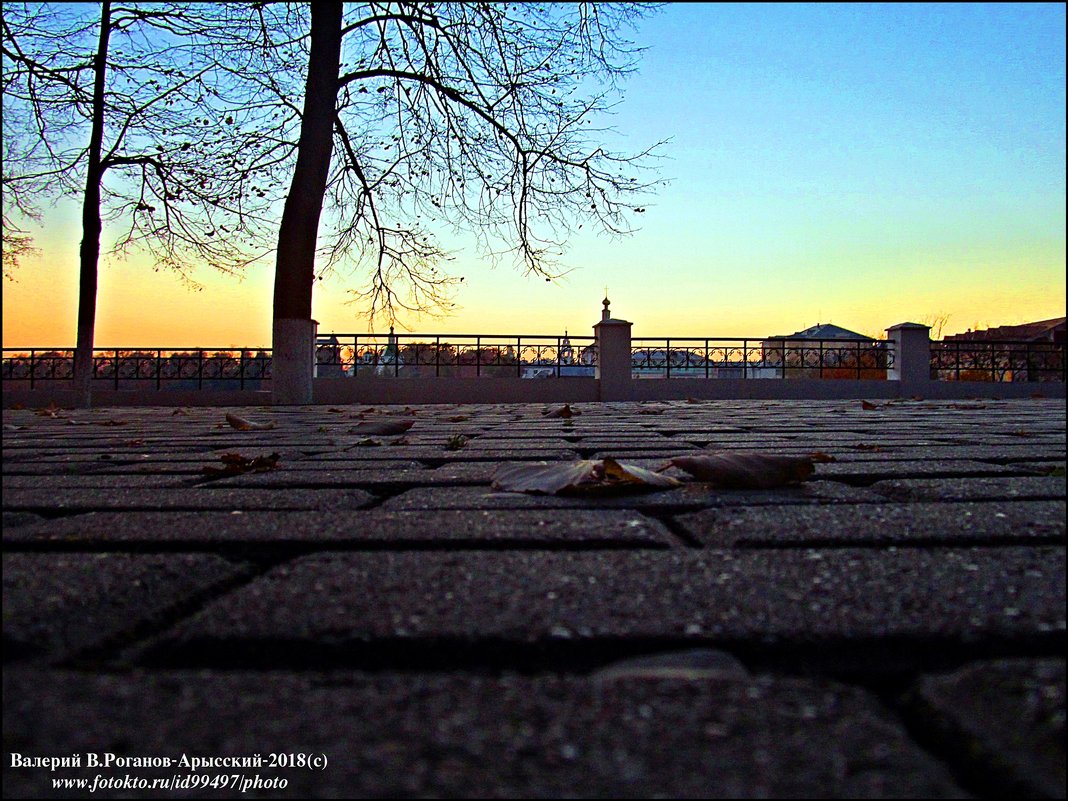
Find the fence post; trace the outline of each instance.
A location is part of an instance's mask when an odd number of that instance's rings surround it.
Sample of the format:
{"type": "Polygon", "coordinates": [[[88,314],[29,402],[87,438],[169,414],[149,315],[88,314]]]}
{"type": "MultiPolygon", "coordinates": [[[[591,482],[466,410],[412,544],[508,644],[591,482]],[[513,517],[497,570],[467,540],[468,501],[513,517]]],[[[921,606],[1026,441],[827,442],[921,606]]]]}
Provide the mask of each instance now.
{"type": "Polygon", "coordinates": [[[596,339],[597,355],[597,365],[595,369],[595,377],[599,382],[600,401],[619,400],[628,400],[631,395],[632,368],[631,335],[632,323],[624,320],[611,318],[609,310],[609,301],[606,295],[603,305],[602,320],[593,327],[596,339]]]}
{"type": "Polygon", "coordinates": [[[931,380],[931,357],[930,326],[908,322],[893,326],[887,329],[888,337],[894,345],[893,363],[888,372],[888,380],[899,381],[899,396],[924,395],[928,393],[931,380]]]}

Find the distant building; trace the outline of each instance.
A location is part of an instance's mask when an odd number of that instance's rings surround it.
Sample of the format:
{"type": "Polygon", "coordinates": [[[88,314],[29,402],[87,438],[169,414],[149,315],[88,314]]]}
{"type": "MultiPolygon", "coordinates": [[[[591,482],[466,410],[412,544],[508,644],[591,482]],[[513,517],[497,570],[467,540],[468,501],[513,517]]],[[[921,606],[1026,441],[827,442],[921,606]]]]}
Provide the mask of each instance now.
{"type": "Polygon", "coordinates": [[[856,379],[885,379],[887,367],[887,343],[829,323],[816,325],[793,334],[767,338],[762,343],[763,366],[779,369],[783,378],[856,379]]]}
{"type": "Polygon", "coordinates": [[[943,337],[944,342],[1006,340],[1030,342],[1049,342],[1062,345],[1065,343],[1066,317],[1017,325],[1001,326],[989,329],[973,331],[943,337]]]}
{"type": "Polygon", "coordinates": [[[1065,368],[1064,346],[1065,342],[1066,318],[1062,317],[1036,322],[998,327],[947,336],[932,345],[933,370],[944,380],[1013,381],[1063,381],[1065,368]]]}

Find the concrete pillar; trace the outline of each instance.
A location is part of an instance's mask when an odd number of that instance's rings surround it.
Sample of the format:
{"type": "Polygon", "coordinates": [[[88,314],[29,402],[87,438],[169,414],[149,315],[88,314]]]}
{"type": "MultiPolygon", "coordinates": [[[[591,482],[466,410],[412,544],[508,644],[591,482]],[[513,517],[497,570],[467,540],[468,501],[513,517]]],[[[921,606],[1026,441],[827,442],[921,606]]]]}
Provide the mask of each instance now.
{"type": "Polygon", "coordinates": [[[315,346],[318,322],[310,319],[279,319],[274,321],[272,356],[272,403],[276,405],[294,405],[309,404],[313,402],[313,380],[315,364],[315,346]]]}
{"type": "Polygon", "coordinates": [[[608,308],[609,302],[606,297],[601,321],[593,327],[597,346],[597,365],[595,369],[595,376],[599,381],[600,401],[631,399],[631,377],[632,367],[631,336],[632,322],[610,318],[608,308]]]}
{"type": "Polygon", "coordinates": [[[888,379],[900,382],[900,392],[902,396],[921,395],[926,394],[930,380],[930,326],[914,323],[903,323],[887,328],[888,339],[894,344],[893,364],[888,371],[888,379]]]}

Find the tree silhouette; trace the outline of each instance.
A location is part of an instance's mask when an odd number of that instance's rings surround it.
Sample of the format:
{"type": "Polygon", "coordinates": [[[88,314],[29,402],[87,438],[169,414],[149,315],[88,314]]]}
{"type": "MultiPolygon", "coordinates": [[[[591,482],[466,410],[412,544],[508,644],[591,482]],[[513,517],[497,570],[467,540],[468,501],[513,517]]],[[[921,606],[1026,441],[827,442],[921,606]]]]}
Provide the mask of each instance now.
{"type": "Polygon", "coordinates": [[[113,251],[142,247],[154,257],[157,270],[170,267],[187,278],[190,266],[206,263],[225,272],[237,272],[266,253],[274,223],[270,211],[280,179],[272,173],[289,168],[284,145],[291,120],[279,111],[280,99],[251,95],[238,79],[245,54],[219,45],[233,14],[244,11],[239,4],[212,5],[103,2],[99,7],[64,4],[4,4],[2,35],[4,107],[4,216],[5,272],[30,243],[15,220],[37,217],[43,204],[65,194],[80,197],[82,212],[75,388],[79,406],[90,403],[98,269],[103,223],[116,223],[113,251]],[[8,241],[19,247],[8,260],[8,241]]]}
{"type": "MultiPolygon", "coordinates": [[[[621,33],[649,7],[637,4],[417,3],[318,3],[311,4],[306,82],[297,159],[280,227],[274,299],[275,397],[278,402],[305,403],[311,401],[312,286],[324,270],[347,258],[370,269],[367,285],[355,293],[373,315],[384,312],[392,321],[398,311],[440,308],[461,278],[445,274],[440,234],[449,229],[475,233],[483,252],[512,258],[527,272],[552,280],[568,237],[588,222],[614,235],[629,232],[628,215],[644,211],[636,199],[652,184],[639,178],[648,150],[630,157],[606,151],[594,123],[609,106],[617,80],[634,68],[636,52],[621,33]],[[316,270],[317,233],[325,208],[324,265],[316,270]]],[[[267,18],[274,6],[264,7],[263,40],[286,36],[292,30],[267,18]]]]}

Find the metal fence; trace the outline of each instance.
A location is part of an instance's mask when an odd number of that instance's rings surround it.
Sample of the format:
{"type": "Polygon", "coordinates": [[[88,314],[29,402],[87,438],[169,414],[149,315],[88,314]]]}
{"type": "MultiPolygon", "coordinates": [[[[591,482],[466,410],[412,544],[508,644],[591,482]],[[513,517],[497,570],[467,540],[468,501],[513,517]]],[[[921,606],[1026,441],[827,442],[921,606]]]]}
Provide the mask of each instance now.
{"type": "Polygon", "coordinates": [[[316,371],[317,377],[355,377],[369,375],[403,378],[430,377],[476,377],[558,378],[593,376],[597,360],[595,339],[591,337],[520,335],[333,334],[317,340],[316,371]]]}
{"type": "MultiPolygon", "coordinates": [[[[216,348],[174,349],[112,349],[93,349],[93,384],[116,389],[140,389],[150,386],[160,389],[258,389],[271,378],[271,353],[270,349],[246,350],[216,348]]],[[[1,373],[6,388],[26,387],[31,389],[40,383],[72,380],[74,373],[74,349],[20,349],[4,348],[1,373]]]]}
{"type": "Polygon", "coordinates": [[[893,342],[873,340],[868,341],[705,338],[639,338],[631,342],[632,378],[771,379],[812,378],[832,379],[839,378],[885,380],[894,359],[893,342]]]}
{"type": "Polygon", "coordinates": [[[1065,352],[1063,343],[998,340],[952,340],[931,342],[931,380],[957,381],[1018,382],[1065,382],[1065,352]]]}

